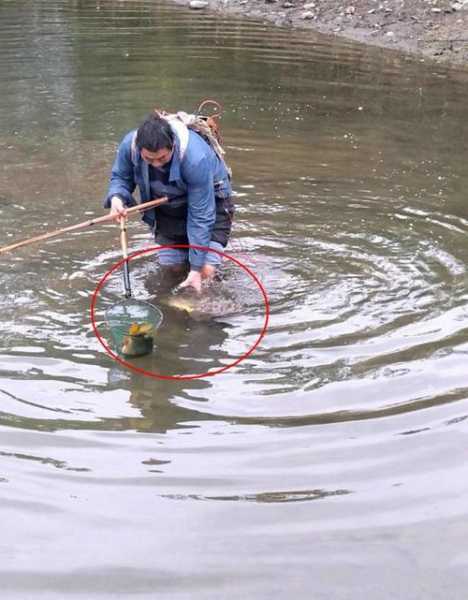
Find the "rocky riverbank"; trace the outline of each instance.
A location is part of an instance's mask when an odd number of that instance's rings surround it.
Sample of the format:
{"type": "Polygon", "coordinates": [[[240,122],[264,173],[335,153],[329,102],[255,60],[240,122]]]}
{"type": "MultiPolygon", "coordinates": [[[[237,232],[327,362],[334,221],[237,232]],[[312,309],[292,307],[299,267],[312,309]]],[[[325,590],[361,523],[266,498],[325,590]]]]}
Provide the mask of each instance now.
{"type": "Polygon", "coordinates": [[[312,29],[327,34],[337,35],[373,45],[397,49],[430,57],[436,60],[468,65],[468,0],[207,0],[192,0],[192,6],[226,12],[232,12],[273,22],[278,25],[312,29]]]}

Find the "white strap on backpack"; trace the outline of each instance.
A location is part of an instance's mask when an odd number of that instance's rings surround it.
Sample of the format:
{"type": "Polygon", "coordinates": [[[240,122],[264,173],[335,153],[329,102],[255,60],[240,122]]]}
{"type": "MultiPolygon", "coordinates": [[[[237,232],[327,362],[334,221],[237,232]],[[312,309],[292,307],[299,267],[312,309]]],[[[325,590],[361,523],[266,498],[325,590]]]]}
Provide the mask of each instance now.
{"type": "Polygon", "coordinates": [[[179,140],[179,154],[180,160],[182,160],[188,147],[189,139],[189,131],[188,127],[190,124],[192,115],[189,114],[182,111],[177,112],[179,113],[164,115],[164,119],[166,119],[179,140]]]}

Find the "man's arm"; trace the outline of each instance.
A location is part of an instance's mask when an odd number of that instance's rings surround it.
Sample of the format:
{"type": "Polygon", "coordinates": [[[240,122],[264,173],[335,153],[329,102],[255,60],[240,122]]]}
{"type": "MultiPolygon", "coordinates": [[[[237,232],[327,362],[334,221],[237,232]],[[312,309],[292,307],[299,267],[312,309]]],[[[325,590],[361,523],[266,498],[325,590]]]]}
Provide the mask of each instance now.
{"type": "MultiPolygon", "coordinates": [[[[194,166],[189,169],[186,175],[188,208],[187,221],[187,235],[190,245],[209,247],[212,231],[216,217],[216,205],[215,200],[212,168],[210,166],[209,160],[206,156],[194,166]]],[[[180,284],[180,288],[193,287],[197,292],[201,292],[201,271],[205,263],[206,251],[193,248],[189,248],[189,254],[190,272],[185,280],[180,284]]]]}
{"type": "Polygon", "coordinates": [[[134,174],[134,168],[131,156],[131,146],[134,133],[130,131],[124,138],[120,144],[112,168],[108,192],[104,203],[104,207],[109,208],[113,205],[115,205],[114,198],[120,198],[124,206],[133,206],[135,202],[132,195],[136,186],[134,174]]]}
{"type": "MultiPolygon", "coordinates": [[[[190,172],[190,176],[186,178],[187,186],[188,213],[187,216],[187,235],[189,244],[208,247],[210,243],[212,231],[216,217],[216,208],[213,179],[213,174],[207,157],[204,157],[190,172]]],[[[190,249],[189,254],[190,269],[199,272],[205,263],[206,251],[194,249],[190,249]]]]}

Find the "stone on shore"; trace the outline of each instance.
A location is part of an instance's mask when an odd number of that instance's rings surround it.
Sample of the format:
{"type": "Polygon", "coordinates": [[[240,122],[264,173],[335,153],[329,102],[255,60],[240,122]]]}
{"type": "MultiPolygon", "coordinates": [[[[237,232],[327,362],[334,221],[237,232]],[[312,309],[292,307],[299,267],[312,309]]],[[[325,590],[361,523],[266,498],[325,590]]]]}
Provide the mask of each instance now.
{"type": "Polygon", "coordinates": [[[189,4],[190,9],[194,9],[198,10],[206,8],[209,4],[209,2],[205,0],[191,0],[189,4]]]}

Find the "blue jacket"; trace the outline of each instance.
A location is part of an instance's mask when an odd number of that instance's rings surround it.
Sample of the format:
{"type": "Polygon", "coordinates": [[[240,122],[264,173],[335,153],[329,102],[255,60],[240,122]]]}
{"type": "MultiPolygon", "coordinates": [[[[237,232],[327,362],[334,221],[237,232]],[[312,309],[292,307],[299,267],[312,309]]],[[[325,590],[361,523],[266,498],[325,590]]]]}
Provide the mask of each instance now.
{"type": "MultiPolygon", "coordinates": [[[[232,191],[226,166],[206,141],[198,134],[184,126],[173,127],[175,147],[170,164],[168,185],[159,185],[160,193],[169,197],[169,202],[167,206],[171,207],[171,200],[176,204],[182,201],[186,204],[186,235],[189,244],[208,247],[211,240],[217,212],[216,199],[230,199],[232,191]]],[[[123,139],[119,146],[112,169],[109,188],[104,204],[105,208],[109,208],[111,199],[115,195],[119,196],[127,207],[136,204],[133,194],[135,187],[139,188],[140,201],[145,202],[153,199],[150,185],[149,166],[142,158],[139,150],[134,143],[136,131],[131,131],[123,139]]],[[[204,265],[206,252],[190,248],[189,259],[191,269],[198,270],[204,265]]],[[[144,212],[143,220],[156,232],[158,224],[158,209],[152,209],[144,212]]]]}

